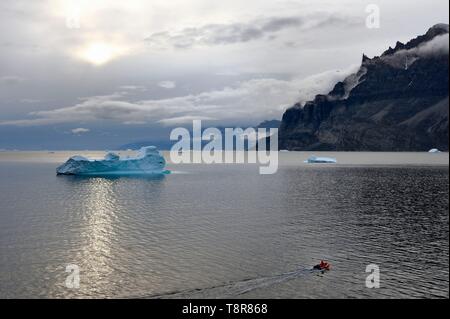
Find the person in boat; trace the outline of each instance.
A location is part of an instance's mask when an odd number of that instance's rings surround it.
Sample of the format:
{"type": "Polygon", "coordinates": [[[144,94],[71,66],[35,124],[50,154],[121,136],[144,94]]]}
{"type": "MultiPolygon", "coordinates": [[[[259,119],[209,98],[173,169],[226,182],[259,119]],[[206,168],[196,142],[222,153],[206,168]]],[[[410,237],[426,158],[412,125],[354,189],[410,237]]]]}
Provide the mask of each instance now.
{"type": "Polygon", "coordinates": [[[313,267],[314,270],[316,270],[329,271],[331,269],[331,265],[329,263],[322,260],[319,264],[313,267]]]}

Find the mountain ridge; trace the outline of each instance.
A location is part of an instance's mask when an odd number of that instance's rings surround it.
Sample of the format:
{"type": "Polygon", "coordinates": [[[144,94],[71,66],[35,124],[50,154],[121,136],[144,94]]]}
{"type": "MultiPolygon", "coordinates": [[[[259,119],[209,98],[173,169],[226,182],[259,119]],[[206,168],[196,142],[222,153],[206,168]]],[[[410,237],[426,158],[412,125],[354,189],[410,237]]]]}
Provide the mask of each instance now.
{"type": "Polygon", "coordinates": [[[297,150],[369,151],[424,151],[433,148],[448,150],[448,69],[448,38],[449,28],[447,24],[438,24],[429,29],[427,33],[404,44],[398,41],[395,48],[390,48],[380,56],[372,58],[363,55],[361,66],[358,72],[337,83],[331,92],[325,95],[317,95],[314,100],[302,105],[298,103],[284,113],[279,135],[280,149],[297,150]]]}

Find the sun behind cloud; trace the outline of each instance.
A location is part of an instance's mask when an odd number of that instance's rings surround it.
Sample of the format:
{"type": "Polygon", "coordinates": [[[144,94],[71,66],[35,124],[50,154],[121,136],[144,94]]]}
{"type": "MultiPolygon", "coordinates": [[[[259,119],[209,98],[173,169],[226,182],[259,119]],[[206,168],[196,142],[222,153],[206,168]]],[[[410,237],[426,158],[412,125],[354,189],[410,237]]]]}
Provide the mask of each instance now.
{"type": "Polygon", "coordinates": [[[110,44],[103,42],[93,42],[84,47],[80,50],[79,57],[83,60],[97,66],[100,66],[108,63],[117,58],[124,53],[125,50],[121,47],[110,44]]]}

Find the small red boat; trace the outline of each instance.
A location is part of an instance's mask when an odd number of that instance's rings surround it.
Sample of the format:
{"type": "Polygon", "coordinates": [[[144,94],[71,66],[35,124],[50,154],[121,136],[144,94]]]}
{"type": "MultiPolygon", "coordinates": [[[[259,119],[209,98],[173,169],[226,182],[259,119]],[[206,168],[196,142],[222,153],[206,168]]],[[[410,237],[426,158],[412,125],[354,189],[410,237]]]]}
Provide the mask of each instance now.
{"type": "Polygon", "coordinates": [[[322,260],[319,264],[313,267],[314,270],[329,271],[331,270],[331,264],[329,264],[329,263],[322,260]]]}

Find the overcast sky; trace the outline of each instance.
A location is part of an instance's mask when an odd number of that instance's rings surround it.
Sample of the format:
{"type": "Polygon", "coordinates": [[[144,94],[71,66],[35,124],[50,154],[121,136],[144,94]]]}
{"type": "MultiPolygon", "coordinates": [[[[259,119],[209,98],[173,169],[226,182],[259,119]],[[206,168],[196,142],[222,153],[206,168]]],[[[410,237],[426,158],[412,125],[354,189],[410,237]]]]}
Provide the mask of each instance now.
{"type": "Polygon", "coordinates": [[[138,0],[1,0],[0,6],[0,149],[47,149],[110,148],[135,141],[166,139],[170,127],[189,124],[193,119],[203,119],[210,125],[255,125],[264,120],[280,119],[285,109],[297,102],[307,100],[319,93],[327,93],[334,84],[358,67],[363,52],[370,56],[378,55],[398,40],[405,42],[425,32],[435,23],[448,23],[449,0],[372,0],[368,1],[358,0],[138,0]],[[368,14],[365,9],[371,3],[377,4],[381,11],[381,28],[368,30],[365,23],[368,14]]]}

